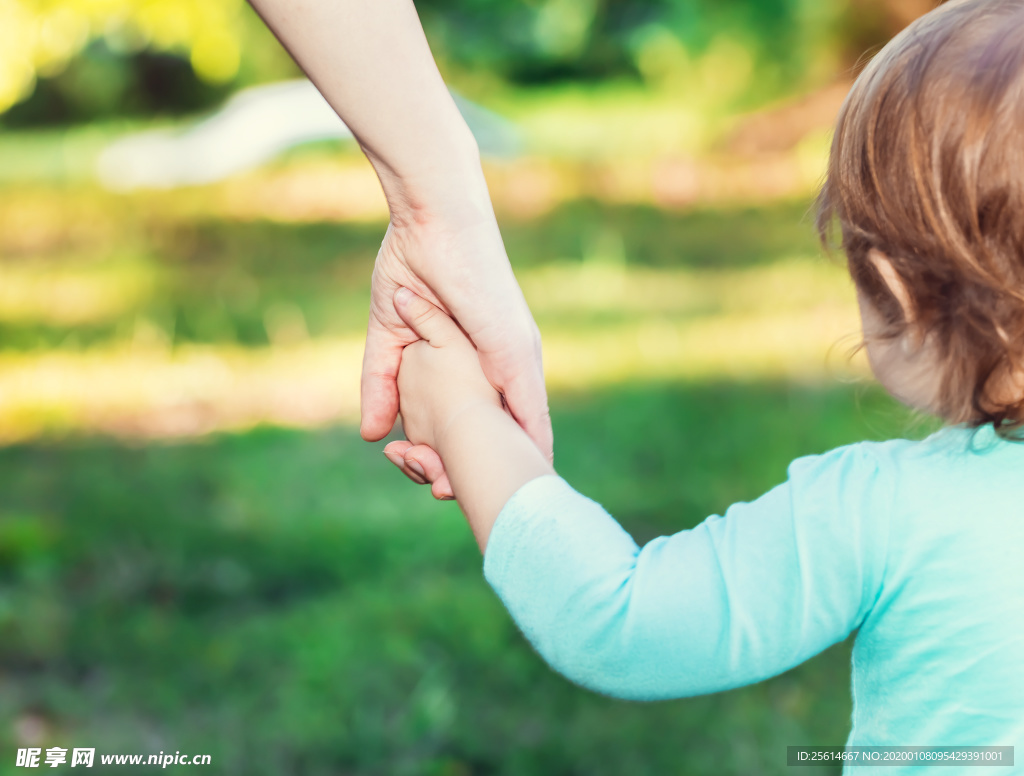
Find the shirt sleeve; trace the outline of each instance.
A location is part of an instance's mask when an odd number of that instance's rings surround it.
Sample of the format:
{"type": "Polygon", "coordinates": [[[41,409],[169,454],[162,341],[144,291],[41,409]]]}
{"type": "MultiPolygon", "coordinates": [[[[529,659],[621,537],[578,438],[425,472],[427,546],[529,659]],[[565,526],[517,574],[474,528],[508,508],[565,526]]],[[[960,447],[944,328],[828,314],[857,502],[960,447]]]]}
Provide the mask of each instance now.
{"type": "Polygon", "coordinates": [[[641,700],[684,697],[734,688],[780,674],[844,638],[860,625],[878,596],[883,577],[887,522],[876,505],[884,504],[882,471],[866,442],[795,460],[788,469],[788,480],[752,502],[733,504],[723,516],[713,515],[694,528],[652,540],[640,549],[625,530],[598,504],[573,490],[562,478],[552,475],[535,479],[516,492],[496,519],[484,556],[484,574],[529,641],[550,666],[573,682],[606,695],[641,700]]]}

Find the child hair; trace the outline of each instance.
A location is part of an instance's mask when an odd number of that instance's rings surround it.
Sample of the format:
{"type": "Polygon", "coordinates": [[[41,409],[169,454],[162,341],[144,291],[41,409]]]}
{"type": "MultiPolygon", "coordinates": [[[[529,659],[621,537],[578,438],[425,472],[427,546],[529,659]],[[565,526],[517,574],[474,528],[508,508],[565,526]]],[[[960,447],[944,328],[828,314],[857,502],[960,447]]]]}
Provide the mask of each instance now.
{"type": "Polygon", "coordinates": [[[849,270],[858,289],[885,321],[884,340],[897,340],[909,334],[924,335],[942,363],[936,412],[947,421],[976,427],[991,423],[1002,437],[1017,438],[1024,427],[1024,388],[1020,379],[1024,365],[1024,0],[952,0],[908,26],[859,75],[840,111],[831,150],[826,179],[818,199],[817,227],[826,244],[834,221],[838,221],[849,270]],[[871,256],[874,251],[883,254],[906,290],[907,314],[871,256]]]}

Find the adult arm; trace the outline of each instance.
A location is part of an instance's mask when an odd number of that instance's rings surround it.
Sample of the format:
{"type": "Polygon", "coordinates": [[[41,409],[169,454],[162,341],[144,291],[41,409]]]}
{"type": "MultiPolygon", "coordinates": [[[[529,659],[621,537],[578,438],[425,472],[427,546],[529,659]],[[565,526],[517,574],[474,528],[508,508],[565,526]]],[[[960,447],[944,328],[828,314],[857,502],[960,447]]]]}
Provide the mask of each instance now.
{"type": "MultiPolygon", "coordinates": [[[[477,144],[440,77],[411,0],[253,0],[252,4],[353,133],[377,173],[390,209],[391,221],[375,264],[361,388],[362,413],[361,432],[366,440],[378,440],[390,432],[398,411],[397,375],[403,347],[418,339],[396,313],[392,296],[403,285],[447,311],[460,323],[478,350],[481,366],[492,385],[504,395],[512,414],[549,460],[552,456],[552,437],[543,378],[539,333],[509,265],[482,172],[477,144]]],[[[404,454],[416,453],[436,470],[440,463],[429,449],[402,447],[404,454]]],[[[435,495],[451,494],[443,477],[435,486],[435,495]]]]}

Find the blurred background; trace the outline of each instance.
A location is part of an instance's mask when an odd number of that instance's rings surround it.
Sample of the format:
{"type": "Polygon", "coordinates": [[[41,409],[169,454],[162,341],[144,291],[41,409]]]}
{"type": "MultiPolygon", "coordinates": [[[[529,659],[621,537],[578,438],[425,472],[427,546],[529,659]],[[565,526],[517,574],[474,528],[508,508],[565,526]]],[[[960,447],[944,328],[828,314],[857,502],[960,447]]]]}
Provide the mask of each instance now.
{"type": "MultiPolygon", "coordinates": [[[[434,503],[357,437],[358,381],[371,269],[388,216],[372,170],[258,18],[241,0],[0,0],[0,773],[13,772],[17,746],[90,746],[107,753],[211,753],[211,774],[782,774],[787,745],[844,743],[850,713],[848,643],[764,684],[710,697],[643,705],[595,696],[552,674],[526,644],[482,577],[479,552],[455,505],[434,503]]],[[[925,0],[422,0],[418,6],[437,60],[486,151],[486,170],[511,260],[544,336],[559,471],[578,489],[607,505],[639,542],[689,527],[782,481],[791,459],[862,439],[921,434],[928,429],[870,383],[862,357],[849,357],[858,329],[854,297],[840,258],[825,258],[814,234],[811,206],[827,153],[830,126],[860,61],[932,4],[925,0]]]]}

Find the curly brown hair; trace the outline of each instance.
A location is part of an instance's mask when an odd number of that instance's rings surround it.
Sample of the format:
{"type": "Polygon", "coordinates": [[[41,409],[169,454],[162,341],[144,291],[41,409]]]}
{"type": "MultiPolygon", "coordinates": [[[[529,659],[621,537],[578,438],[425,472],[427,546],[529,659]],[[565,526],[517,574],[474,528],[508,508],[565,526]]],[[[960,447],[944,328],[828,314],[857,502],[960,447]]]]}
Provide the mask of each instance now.
{"type": "Polygon", "coordinates": [[[861,292],[887,323],[884,338],[899,339],[916,327],[934,343],[942,363],[937,412],[948,422],[979,426],[992,423],[1001,435],[1016,438],[1024,427],[1024,221],[1024,0],[952,0],[916,20],[875,56],[856,80],[839,114],[825,182],[818,198],[817,227],[826,244],[834,221],[838,222],[851,276],[861,292]],[[869,255],[876,250],[886,257],[906,289],[912,311],[911,321],[869,255]]]}

